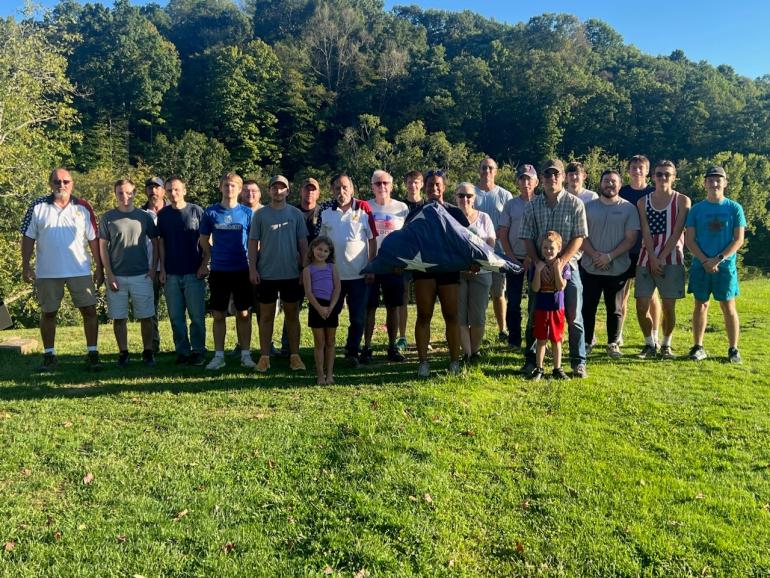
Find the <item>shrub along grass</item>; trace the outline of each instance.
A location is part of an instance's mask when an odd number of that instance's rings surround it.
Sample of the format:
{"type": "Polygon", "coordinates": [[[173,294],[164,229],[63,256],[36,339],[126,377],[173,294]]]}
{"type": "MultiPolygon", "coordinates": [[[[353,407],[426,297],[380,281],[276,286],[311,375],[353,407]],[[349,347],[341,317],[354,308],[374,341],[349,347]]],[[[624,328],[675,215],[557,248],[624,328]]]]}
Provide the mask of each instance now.
{"type": "MultiPolygon", "coordinates": [[[[326,575],[761,576],[770,574],[770,367],[767,358],[770,291],[766,280],[745,281],[740,301],[743,365],[728,366],[720,310],[713,306],[706,342],[708,361],[639,361],[631,355],[643,344],[634,320],[627,324],[625,358],[610,361],[600,346],[589,358],[589,380],[528,382],[517,374],[523,356],[490,343],[486,360],[460,378],[447,378],[436,319],[433,376],[427,381],[416,381],[414,352],[406,364],[384,363],[383,331],[377,331],[377,363],[352,371],[339,362],[336,386],[315,386],[309,331],[303,337],[307,374],[291,374],[286,360],[275,361],[269,375],[246,373],[233,358],[223,373],[175,366],[173,353],[161,354],[157,368],[147,369],[137,361],[122,372],[113,366],[117,354],[109,326],[102,328],[101,349],[109,366],[97,375],[81,372],[83,341],[80,328],[60,328],[57,342],[63,366],[55,376],[34,375],[39,358],[0,354],[0,574],[12,576],[159,576],[326,575]]],[[[691,299],[681,302],[674,347],[681,356],[688,352],[691,299]]],[[[170,329],[163,325],[164,347],[171,350],[170,329]]],[[[132,326],[132,346],[138,351],[138,329],[132,326]]],[[[37,336],[32,329],[13,334],[37,336]]]]}

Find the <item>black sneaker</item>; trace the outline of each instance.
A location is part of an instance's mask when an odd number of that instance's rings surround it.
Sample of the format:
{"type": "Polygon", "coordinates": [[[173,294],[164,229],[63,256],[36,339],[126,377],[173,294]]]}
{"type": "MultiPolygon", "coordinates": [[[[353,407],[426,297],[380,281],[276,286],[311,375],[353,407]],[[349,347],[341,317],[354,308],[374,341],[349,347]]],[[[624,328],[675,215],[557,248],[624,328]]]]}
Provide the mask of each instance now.
{"type": "Polygon", "coordinates": [[[498,335],[497,340],[498,342],[507,343],[508,341],[508,334],[504,331],[500,331],[498,335]]]}
{"type": "Polygon", "coordinates": [[[189,355],[181,354],[177,354],[177,356],[175,362],[176,365],[185,365],[190,364],[190,360],[191,356],[189,355]]]}
{"type": "Polygon", "coordinates": [[[524,365],[521,369],[521,371],[525,376],[529,376],[536,368],[536,365],[534,361],[528,360],[527,360],[524,365]]]}
{"type": "Polygon", "coordinates": [[[557,368],[553,368],[552,375],[553,379],[562,380],[567,380],[570,378],[569,377],[561,367],[557,368]]]}
{"type": "Polygon", "coordinates": [[[148,349],[144,350],[142,355],[144,364],[151,367],[156,365],[153,349],[148,349]]]}
{"type": "Polygon", "coordinates": [[[203,352],[191,352],[193,353],[189,356],[188,363],[191,366],[201,366],[205,365],[205,358],[203,352]]]}
{"type": "Polygon", "coordinates": [[[41,365],[39,366],[38,371],[42,373],[47,373],[54,372],[58,367],[58,359],[54,353],[44,353],[41,365]]]}
{"type": "Polygon", "coordinates": [[[362,364],[367,364],[373,362],[373,350],[369,347],[364,347],[359,355],[359,362],[362,364]]]}
{"type": "Polygon", "coordinates": [[[532,381],[536,381],[541,380],[544,374],[544,373],[543,369],[535,367],[528,375],[527,378],[532,381]]]}
{"type": "Polygon", "coordinates": [[[728,348],[728,363],[738,364],[743,363],[739,352],[737,348],[728,348]]]}
{"type": "Polygon", "coordinates": [[[98,351],[89,351],[86,356],[86,366],[88,370],[93,371],[97,371],[101,370],[103,366],[101,364],[98,351]]]}
{"type": "Polygon", "coordinates": [[[359,359],[357,356],[353,355],[346,355],[345,359],[351,368],[358,368],[360,364],[359,359]]]}
{"type": "Polygon", "coordinates": [[[646,344],[641,351],[637,354],[637,358],[642,359],[656,359],[658,352],[656,346],[646,344]]]}
{"type": "Polygon", "coordinates": [[[124,368],[128,365],[129,361],[129,352],[130,351],[127,350],[119,352],[119,356],[117,362],[118,367],[124,368]]]}
{"type": "Polygon", "coordinates": [[[470,365],[476,365],[480,364],[483,360],[483,356],[481,352],[477,351],[469,355],[467,361],[470,365]]]}
{"type": "Polygon", "coordinates": [[[402,362],[406,360],[406,358],[396,346],[388,348],[387,356],[387,360],[395,362],[402,362]]]}

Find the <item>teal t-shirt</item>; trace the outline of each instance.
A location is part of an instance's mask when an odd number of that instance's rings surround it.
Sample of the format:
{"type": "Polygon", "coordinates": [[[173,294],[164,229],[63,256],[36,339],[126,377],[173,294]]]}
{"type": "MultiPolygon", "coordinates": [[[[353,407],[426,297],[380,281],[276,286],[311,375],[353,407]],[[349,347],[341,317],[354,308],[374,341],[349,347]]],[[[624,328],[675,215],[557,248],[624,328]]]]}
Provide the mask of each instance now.
{"type": "MultiPolygon", "coordinates": [[[[743,210],[740,204],[730,199],[724,198],[718,203],[714,203],[704,200],[694,205],[688,214],[686,221],[686,228],[694,227],[696,242],[705,255],[710,258],[719,255],[733,241],[733,232],[736,227],[746,227],[746,221],[743,210]]],[[[734,253],[721,264],[720,268],[735,267],[736,256],[734,253]]],[[[698,259],[693,259],[693,267],[703,266],[698,259]]]]}

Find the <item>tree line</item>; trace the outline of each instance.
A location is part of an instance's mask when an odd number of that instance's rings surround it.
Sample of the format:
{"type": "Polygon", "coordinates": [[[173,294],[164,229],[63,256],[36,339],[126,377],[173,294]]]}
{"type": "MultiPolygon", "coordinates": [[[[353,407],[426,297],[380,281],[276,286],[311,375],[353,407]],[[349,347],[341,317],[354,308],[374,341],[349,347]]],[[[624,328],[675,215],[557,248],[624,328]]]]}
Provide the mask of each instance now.
{"type": "Polygon", "coordinates": [[[676,161],[680,177],[677,188],[697,200],[706,196],[701,185],[702,168],[715,161],[725,166],[731,179],[728,194],[743,202],[750,228],[744,262],[768,266],[770,217],[766,183],[770,182],[770,74],[753,80],[739,75],[729,66],[690,61],[681,50],[664,57],[643,54],[601,19],[581,20],[569,14],[544,14],[516,24],[506,24],[469,12],[451,12],[399,5],[387,12],[381,0],[189,0],[170,0],[167,5],[133,6],[129,0],[117,0],[113,6],[64,0],[43,15],[30,9],[0,23],[0,229],[12,231],[29,199],[44,192],[47,172],[61,164],[77,171],[78,192],[103,209],[112,205],[111,181],[120,176],[181,174],[187,181],[191,199],[204,205],[215,198],[218,175],[230,169],[259,180],[280,172],[295,180],[312,175],[321,180],[342,169],[364,187],[374,168],[385,168],[398,177],[411,169],[444,168],[455,181],[474,177],[479,160],[489,154],[502,165],[498,180],[512,189],[514,166],[555,156],[585,161],[594,187],[600,171],[638,153],[676,161]]]}

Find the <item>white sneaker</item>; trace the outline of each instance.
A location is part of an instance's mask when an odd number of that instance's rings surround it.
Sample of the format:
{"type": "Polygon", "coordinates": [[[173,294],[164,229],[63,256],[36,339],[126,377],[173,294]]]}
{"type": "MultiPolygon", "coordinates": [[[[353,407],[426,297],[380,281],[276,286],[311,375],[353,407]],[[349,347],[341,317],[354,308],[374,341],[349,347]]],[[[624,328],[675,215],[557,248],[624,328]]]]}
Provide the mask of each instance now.
{"type": "Polygon", "coordinates": [[[222,369],[226,364],[225,360],[223,356],[216,356],[216,354],[206,366],[206,369],[212,371],[222,369]]]}
{"type": "Polygon", "coordinates": [[[418,378],[428,378],[430,375],[430,369],[428,361],[423,361],[419,363],[417,374],[418,378]]]}
{"type": "Polygon", "coordinates": [[[242,356],[241,359],[241,367],[247,368],[248,369],[252,369],[252,370],[256,368],[256,364],[253,360],[251,356],[247,356],[242,356]]]}
{"type": "Polygon", "coordinates": [[[617,343],[610,343],[607,347],[607,353],[610,358],[615,359],[622,357],[622,353],[617,343]]]}

